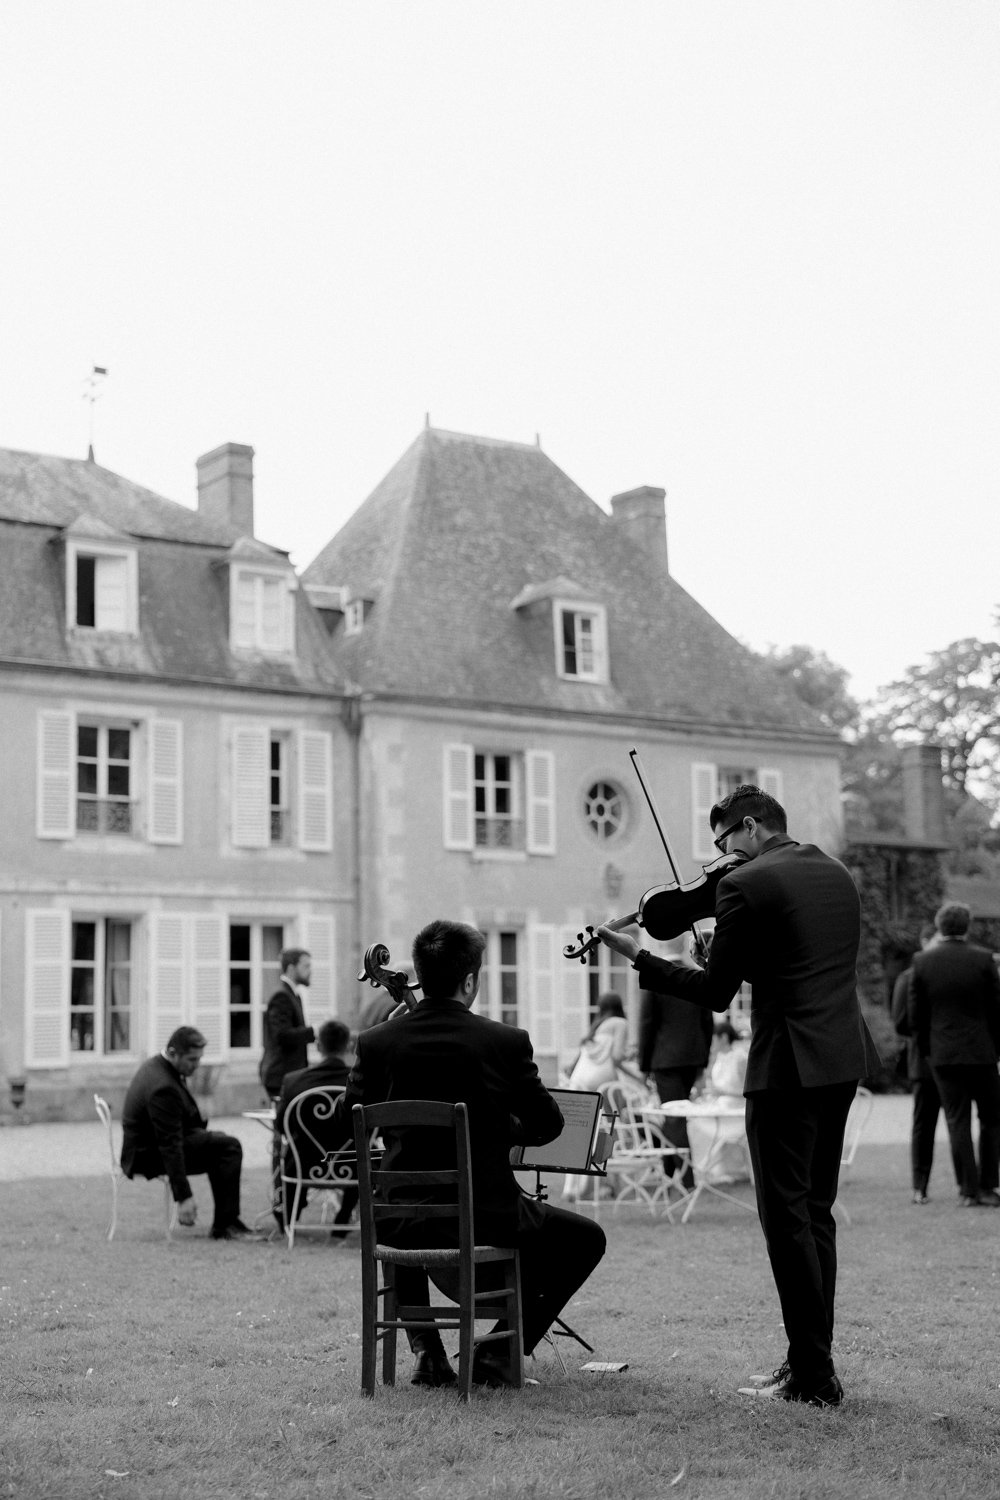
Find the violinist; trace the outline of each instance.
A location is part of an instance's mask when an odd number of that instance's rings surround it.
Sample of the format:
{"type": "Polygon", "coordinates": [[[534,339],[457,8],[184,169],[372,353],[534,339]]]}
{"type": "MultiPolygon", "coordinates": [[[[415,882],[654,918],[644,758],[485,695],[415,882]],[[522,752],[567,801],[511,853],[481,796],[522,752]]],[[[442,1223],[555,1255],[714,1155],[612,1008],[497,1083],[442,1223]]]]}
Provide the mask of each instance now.
{"type": "Polygon", "coordinates": [[[878,1065],[878,1055],[861,1014],[855,981],[860,929],[860,900],[847,868],[812,844],[799,844],[788,836],[785,810],[773,797],[753,785],[742,785],[710,809],[712,837],[720,853],[742,855],[742,863],[723,874],[716,891],[716,925],[705,970],[652,956],[624,929],[628,919],[618,919],[598,928],[599,939],[634,963],[642,990],[673,995],[709,1010],[725,1011],[744,980],[752,984],[752,1036],[745,1087],[747,1135],[754,1172],[758,1209],[788,1339],[787,1357],[771,1378],[740,1390],[745,1394],[818,1406],[840,1406],[844,1392],[832,1359],[836,1267],[834,1205],[847,1115],[859,1081],[878,1065]]]}

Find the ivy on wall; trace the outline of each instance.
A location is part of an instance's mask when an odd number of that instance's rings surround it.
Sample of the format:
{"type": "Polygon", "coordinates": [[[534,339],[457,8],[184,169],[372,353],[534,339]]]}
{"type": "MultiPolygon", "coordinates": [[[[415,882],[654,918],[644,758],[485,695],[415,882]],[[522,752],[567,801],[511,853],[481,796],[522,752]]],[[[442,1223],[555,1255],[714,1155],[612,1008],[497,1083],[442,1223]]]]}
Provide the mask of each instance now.
{"type": "Polygon", "coordinates": [[[870,844],[862,841],[848,843],[840,856],[857,884],[861,901],[861,939],[858,964],[859,988],[863,1012],[885,1065],[880,1074],[865,1081],[880,1092],[894,1086],[900,1043],[890,1020],[889,1005],[895,980],[918,948],[920,927],[931,919],[944,898],[945,883],[942,858],[933,851],[870,844]]]}

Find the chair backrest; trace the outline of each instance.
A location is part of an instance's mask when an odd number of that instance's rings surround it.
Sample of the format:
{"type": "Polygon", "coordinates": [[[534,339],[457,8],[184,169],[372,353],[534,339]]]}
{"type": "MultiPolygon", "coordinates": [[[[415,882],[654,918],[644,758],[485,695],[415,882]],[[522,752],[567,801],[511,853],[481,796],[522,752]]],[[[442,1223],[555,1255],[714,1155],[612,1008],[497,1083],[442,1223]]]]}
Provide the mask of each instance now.
{"type": "Polygon", "coordinates": [[[352,1185],[356,1180],[356,1159],[352,1141],[332,1149],[330,1124],[339,1098],[344,1092],[343,1086],[314,1087],[295,1096],[286,1109],[282,1123],[284,1146],[281,1175],[283,1180],[298,1181],[314,1187],[352,1185]]]}
{"type": "Polygon", "coordinates": [[[617,1114],[614,1126],[615,1151],[622,1153],[648,1150],[658,1143],[653,1139],[641,1112],[648,1099],[647,1093],[640,1085],[619,1079],[602,1086],[600,1090],[606,1099],[608,1108],[617,1114]]]}
{"type": "Polygon", "coordinates": [[[93,1097],[96,1113],[106,1129],[110,1161],[110,1169],[113,1176],[118,1170],[119,1165],[115,1150],[112,1113],[108,1102],[101,1096],[95,1093],[93,1097]]]}
{"type": "MultiPolygon", "coordinates": [[[[422,1100],[399,1100],[372,1106],[355,1105],[353,1125],[358,1174],[360,1222],[363,1254],[374,1254],[378,1224],[387,1219],[407,1221],[449,1220],[458,1221],[449,1239],[462,1251],[471,1255],[473,1244],[472,1184],[467,1111],[464,1103],[451,1104],[422,1100]],[[419,1130],[426,1141],[426,1131],[440,1132],[441,1146],[440,1165],[414,1171],[386,1170],[381,1162],[392,1157],[394,1139],[411,1130],[419,1130]],[[370,1141],[376,1131],[386,1145],[386,1156],[378,1163],[373,1162],[370,1141]]],[[[437,1233],[430,1238],[441,1243],[437,1233]]]]}
{"type": "Polygon", "coordinates": [[[846,1125],[841,1161],[841,1167],[848,1167],[853,1163],[864,1129],[871,1115],[874,1105],[874,1099],[870,1090],[863,1086],[859,1086],[851,1105],[846,1125]]]}

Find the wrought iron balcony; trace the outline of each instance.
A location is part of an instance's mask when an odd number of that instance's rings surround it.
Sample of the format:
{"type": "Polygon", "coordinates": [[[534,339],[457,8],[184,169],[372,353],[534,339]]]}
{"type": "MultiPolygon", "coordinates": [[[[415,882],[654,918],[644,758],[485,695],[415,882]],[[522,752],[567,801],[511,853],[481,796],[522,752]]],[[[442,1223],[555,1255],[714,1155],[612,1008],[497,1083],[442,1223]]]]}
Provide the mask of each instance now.
{"type": "Polygon", "coordinates": [[[100,799],[95,797],[77,796],[76,828],[80,832],[91,832],[109,834],[131,835],[133,831],[133,804],[130,800],[117,798],[100,799]]]}
{"type": "Polygon", "coordinates": [[[525,825],[523,820],[505,817],[490,817],[477,815],[475,819],[475,841],[478,848],[502,850],[523,850],[525,846],[525,825]]]}

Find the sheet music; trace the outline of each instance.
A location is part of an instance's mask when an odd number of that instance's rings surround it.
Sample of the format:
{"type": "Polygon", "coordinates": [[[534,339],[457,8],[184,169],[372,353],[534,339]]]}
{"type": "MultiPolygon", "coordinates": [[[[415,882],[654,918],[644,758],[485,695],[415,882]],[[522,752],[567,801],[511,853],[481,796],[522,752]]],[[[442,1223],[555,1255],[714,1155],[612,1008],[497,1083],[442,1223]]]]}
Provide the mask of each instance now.
{"type": "Polygon", "coordinates": [[[564,1125],[560,1135],[545,1145],[519,1148],[516,1166],[571,1173],[584,1173],[591,1165],[591,1157],[603,1096],[597,1093],[560,1089],[553,1089],[549,1091],[558,1104],[563,1115],[564,1125]]]}

